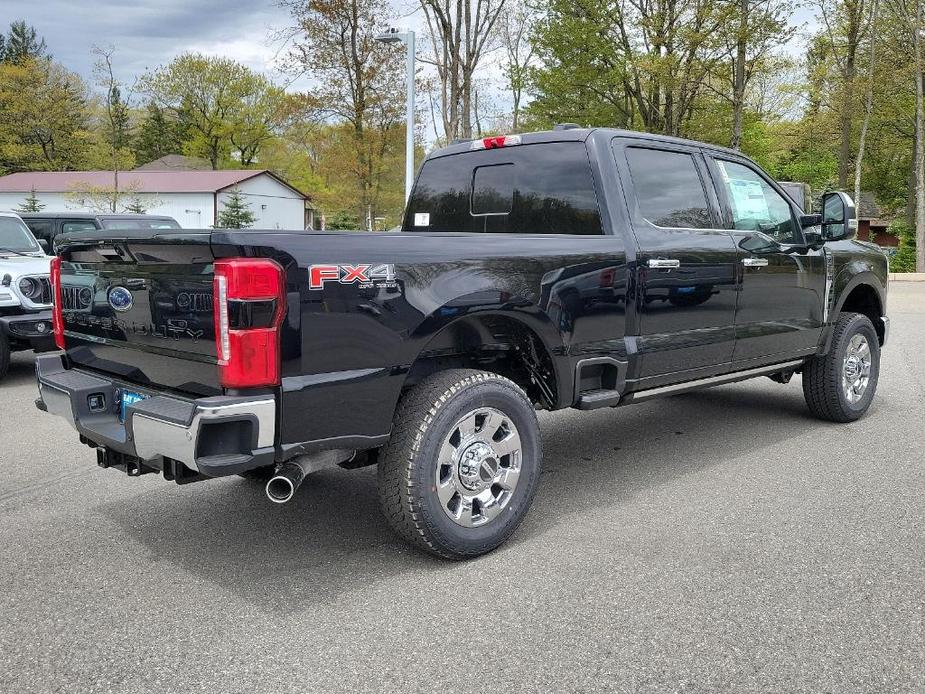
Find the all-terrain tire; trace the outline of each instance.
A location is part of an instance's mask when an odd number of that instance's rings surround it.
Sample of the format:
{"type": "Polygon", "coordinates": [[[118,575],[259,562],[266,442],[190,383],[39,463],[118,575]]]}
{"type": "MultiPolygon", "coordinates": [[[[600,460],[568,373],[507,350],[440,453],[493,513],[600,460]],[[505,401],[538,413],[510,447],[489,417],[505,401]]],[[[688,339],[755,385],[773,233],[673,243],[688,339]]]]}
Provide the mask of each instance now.
{"type": "Polygon", "coordinates": [[[6,336],[0,333],[0,381],[7,375],[9,369],[11,356],[11,350],[6,336]]]}
{"type": "MultiPolygon", "coordinates": [[[[396,410],[391,437],[380,453],[378,472],[379,493],[382,510],[393,529],[413,546],[447,559],[466,559],[492,551],[508,539],[523,520],[534,497],[541,472],[542,450],[535,410],[523,390],[513,382],[497,374],[476,370],[457,369],[437,373],[425,379],[404,394],[396,410]],[[443,447],[457,434],[459,420],[482,408],[489,408],[509,419],[520,439],[519,476],[509,498],[496,516],[475,527],[464,527],[450,518],[438,494],[438,457],[443,447]]],[[[481,429],[476,429],[475,437],[483,436],[481,429]]]]}
{"type": "Polygon", "coordinates": [[[833,328],[832,344],[828,354],[811,359],[804,367],[802,373],[803,392],[809,410],[818,418],[834,422],[844,423],[857,420],[867,412],[874,397],[879,377],[880,347],[876,330],[868,317],[857,313],[841,313],[833,328]],[[869,377],[865,388],[858,401],[850,402],[843,382],[849,346],[856,335],[862,335],[869,348],[870,360],[869,377]]]}

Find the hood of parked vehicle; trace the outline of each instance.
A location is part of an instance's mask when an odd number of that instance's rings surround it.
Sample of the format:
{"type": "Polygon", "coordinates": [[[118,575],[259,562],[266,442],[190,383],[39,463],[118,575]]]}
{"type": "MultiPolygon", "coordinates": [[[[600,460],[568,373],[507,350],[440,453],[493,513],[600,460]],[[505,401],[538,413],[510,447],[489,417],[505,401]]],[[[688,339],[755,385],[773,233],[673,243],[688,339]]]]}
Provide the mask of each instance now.
{"type": "Polygon", "coordinates": [[[29,256],[7,255],[0,252],[0,277],[5,274],[16,276],[46,274],[50,273],[50,262],[53,256],[29,256]]]}

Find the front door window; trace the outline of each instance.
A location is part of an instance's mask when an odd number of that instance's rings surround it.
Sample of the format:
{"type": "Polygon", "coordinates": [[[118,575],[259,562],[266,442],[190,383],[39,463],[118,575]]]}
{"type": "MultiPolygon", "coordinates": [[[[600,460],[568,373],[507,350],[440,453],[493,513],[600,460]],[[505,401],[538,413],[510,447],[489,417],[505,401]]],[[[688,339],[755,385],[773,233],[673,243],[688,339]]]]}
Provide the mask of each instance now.
{"type": "Polygon", "coordinates": [[[802,242],[801,235],[793,217],[789,203],[763,177],[750,167],[733,161],[716,160],[717,165],[733,215],[734,229],[761,232],[782,244],[794,244],[802,242]]]}

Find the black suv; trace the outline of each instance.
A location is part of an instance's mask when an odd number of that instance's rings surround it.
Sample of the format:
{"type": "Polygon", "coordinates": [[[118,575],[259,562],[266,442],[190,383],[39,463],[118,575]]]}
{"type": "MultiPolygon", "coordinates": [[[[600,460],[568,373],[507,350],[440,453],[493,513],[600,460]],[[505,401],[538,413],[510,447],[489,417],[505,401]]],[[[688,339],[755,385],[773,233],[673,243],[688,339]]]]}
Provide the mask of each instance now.
{"type": "Polygon", "coordinates": [[[24,213],[20,215],[39,242],[46,241],[50,250],[56,237],[63,233],[105,229],[177,229],[181,227],[174,218],[162,215],[132,214],[55,213],[54,213],[24,213]]]}

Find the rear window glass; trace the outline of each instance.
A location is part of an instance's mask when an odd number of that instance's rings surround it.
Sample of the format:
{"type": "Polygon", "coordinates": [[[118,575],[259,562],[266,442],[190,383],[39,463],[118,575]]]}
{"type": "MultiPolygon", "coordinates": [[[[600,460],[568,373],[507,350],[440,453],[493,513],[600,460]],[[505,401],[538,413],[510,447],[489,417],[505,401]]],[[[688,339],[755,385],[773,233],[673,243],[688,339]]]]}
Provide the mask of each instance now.
{"type": "Polygon", "coordinates": [[[97,228],[96,224],[90,221],[64,221],[61,227],[62,233],[93,230],[97,228]]]}
{"type": "Polygon", "coordinates": [[[169,220],[132,220],[104,219],[102,222],[103,227],[107,229],[156,229],[179,228],[178,224],[169,220]]]}
{"type": "Polygon", "coordinates": [[[403,229],[410,231],[600,235],[602,231],[600,216],[589,160],[583,143],[569,142],[513,146],[492,150],[481,150],[432,159],[424,163],[408,207],[408,212],[403,229]]]}
{"type": "Polygon", "coordinates": [[[625,150],[640,213],[645,219],[655,226],[671,228],[711,228],[715,226],[709,208],[701,179],[698,173],[692,156],[687,153],[632,147],[625,150]]]}

